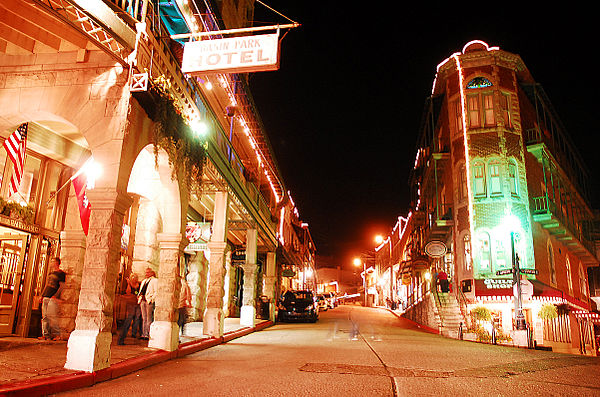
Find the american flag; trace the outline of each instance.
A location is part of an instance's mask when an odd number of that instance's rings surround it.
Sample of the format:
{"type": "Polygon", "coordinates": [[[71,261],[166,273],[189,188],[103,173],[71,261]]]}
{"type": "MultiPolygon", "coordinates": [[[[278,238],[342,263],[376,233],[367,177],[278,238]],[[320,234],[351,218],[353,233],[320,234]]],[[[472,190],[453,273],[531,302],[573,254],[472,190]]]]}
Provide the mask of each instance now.
{"type": "Polygon", "coordinates": [[[28,123],[23,123],[18,127],[16,131],[9,136],[4,142],[4,147],[7,151],[9,157],[14,167],[9,187],[9,197],[18,191],[22,177],[25,158],[26,142],[28,126],[28,123]]]}

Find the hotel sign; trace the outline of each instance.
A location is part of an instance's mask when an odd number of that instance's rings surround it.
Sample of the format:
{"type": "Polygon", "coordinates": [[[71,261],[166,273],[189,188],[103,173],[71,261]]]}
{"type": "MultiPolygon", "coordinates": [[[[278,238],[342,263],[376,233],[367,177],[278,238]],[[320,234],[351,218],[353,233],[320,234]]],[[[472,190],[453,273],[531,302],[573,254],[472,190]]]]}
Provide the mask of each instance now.
{"type": "Polygon", "coordinates": [[[279,66],[279,34],[256,35],[208,40],[193,41],[185,43],[182,65],[182,72],[190,74],[223,73],[239,73],[277,70],[279,66]]]}

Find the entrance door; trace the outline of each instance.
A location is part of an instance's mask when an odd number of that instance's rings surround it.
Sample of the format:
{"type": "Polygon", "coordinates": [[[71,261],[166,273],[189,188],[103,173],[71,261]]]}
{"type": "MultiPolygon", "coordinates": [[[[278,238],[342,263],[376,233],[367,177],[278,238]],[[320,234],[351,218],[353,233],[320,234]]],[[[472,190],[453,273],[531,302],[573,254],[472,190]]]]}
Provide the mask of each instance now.
{"type": "Polygon", "coordinates": [[[23,235],[0,235],[0,335],[12,334],[13,330],[13,325],[17,312],[18,300],[20,293],[22,273],[26,247],[27,243],[27,236],[23,235]]]}

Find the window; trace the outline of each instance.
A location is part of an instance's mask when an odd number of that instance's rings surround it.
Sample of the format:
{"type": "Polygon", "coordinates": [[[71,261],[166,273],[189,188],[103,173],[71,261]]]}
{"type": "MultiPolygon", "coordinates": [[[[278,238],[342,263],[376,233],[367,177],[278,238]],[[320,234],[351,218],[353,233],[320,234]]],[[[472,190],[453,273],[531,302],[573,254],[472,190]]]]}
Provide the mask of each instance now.
{"type": "Polygon", "coordinates": [[[482,94],[483,102],[484,117],[484,121],[486,126],[492,126],[496,124],[495,119],[494,107],[493,94],[491,93],[485,93],[487,94],[482,94]]]}
{"type": "Polygon", "coordinates": [[[486,196],[486,191],[485,168],[484,164],[480,162],[473,164],[474,192],[474,196],[486,196]]]}
{"type": "Polygon", "coordinates": [[[458,182],[458,196],[459,202],[460,202],[464,201],[467,197],[468,192],[467,188],[466,169],[465,164],[461,165],[459,169],[458,182]]]}
{"type": "Polygon", "coordinates": [[[490,178],[490,189],[491,195],[502,195],[502,186],[500,172],[500,163],[497,161],[492,161],[489,166],[490,178]]]}
{"type": "Polygon", "coordinates": [[[508,165],[508,174],[510,194],[513,196],[518,196],[518,189],[517,166],[515,162],[514,161],[510,161],[508,165]]]}
{"type": "Polygon", "coordinates": [[[491,270],[491,257],[490,238],[489,233],[485,232],[478,233],[480,262],[479,265],[481,270],[487,270],[487,271],[491,270]]]}
{"type": "Polygon", "coordinates": [[[581,294],[584,298],[588,296],[588,288],[585,269],[584,268],[582,263],[580,263],[579,266],[579,281],[581,294]]]}
{"type": "Polygon", "coordinates": [[[455,99],[457,100],[452,101],[450,105],[450,116],[454,134],[457,135],[463,130],[462,112],[462,108],[461,104],[460,99],[455,99]]]}
{"type": "Polygon", "coordinates": [[[569,292],[572,294],[573,292],[573,285],[571,271],[571,267],[570,262],[568,256],[566,258],[566,275],[569,292]]]}
{"type": "Polygon", "coordinates": [[[551,242],[548,240],[547,246],[548,256],[549,271],[550,275],[550,280],[551,284],[556,285],[556,277],[555,262],[554,258],[553,249],[551,242]]]}
{"type": "Polygon", "coordinates": [[[467,98],[467,115],[470,128],[476,128],[481,127],[480,113],[479,100],[479,95],[468,95],[467,98]]]}
{"type": "Polygon", "coordinates": [[[466,88],[468,89],[472,89],[488,87],[492,86],[492,85],[491,81],[484,77],[475,77],[467,83],[466,88]]]}
{"type": "Polygon", "coordinates": [[[505,127],[508,128],[512,128],[512,126],[510,114],[510,96],[509,94],[501,93],[499,98],[499,102],[500,114],[503,121],[505,127]]]}
{"type": "Polygon", "coordinates": [[[470,240],[470,236],[469,234],[465,234],[463,238],[464,258],[464,269],[469,272],[472,268],[471,246],[470,240]]]}

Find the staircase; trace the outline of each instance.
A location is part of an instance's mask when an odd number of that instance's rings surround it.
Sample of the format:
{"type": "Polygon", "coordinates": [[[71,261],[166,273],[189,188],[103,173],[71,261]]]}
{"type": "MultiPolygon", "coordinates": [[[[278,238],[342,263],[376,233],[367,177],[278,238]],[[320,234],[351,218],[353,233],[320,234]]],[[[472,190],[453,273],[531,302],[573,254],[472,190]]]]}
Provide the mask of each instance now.
{"type": "Polygon", "coordinates": [[[464,328],[465,321],[461,312],[459,303],[456,297],[453,293],[439,293],[438,291],[436,302],[440,319],[441,327],[440,334],[447,337],[458,339],[459,337],[459,331],[460,325],[462,322],[464,328]]]}

